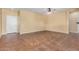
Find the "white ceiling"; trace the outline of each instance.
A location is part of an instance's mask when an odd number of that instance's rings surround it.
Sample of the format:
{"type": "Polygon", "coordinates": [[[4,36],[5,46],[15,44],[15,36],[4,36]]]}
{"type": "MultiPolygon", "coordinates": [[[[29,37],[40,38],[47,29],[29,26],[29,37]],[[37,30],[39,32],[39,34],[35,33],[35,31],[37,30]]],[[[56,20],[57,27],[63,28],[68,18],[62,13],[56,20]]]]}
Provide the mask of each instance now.
{"type": "MultiPolygon", "coordinates": [[[[46,8],[29,8],[28,10],[40,13],[44,13],[43,14],[47,12],[49,10],[46,8]]],[[[66,9],[60,9],[62,8],[58,9],[60,8],[56,8],[56,11],[62,11],[66,9]]],[[[53,8],[50,9],[53,11],[53,8]]]]}
{"type": "MultiPolygon", "coordinates": [[[[28,10],[34,12],[36,12],[42,14],[47,14],[45,13],[49,10],[46,8],[17,8],[17,10],[28,10]]],[[[51,8],[52,11],[55,9],[56,12],[59,12],[67,10],[68,8],[51,8]]]]}

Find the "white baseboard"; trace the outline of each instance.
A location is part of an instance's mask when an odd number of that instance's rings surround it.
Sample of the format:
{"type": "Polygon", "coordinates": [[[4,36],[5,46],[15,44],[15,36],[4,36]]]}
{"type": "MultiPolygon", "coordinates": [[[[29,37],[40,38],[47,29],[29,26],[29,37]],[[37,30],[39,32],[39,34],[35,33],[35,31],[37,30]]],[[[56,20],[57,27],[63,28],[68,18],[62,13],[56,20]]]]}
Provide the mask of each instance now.
{"type": "MultiPolygon", "coordinates": [[[[11,33],[2,33],[1,36],[4,35],[9,34],[11,33]]],[[[19,33],[17,32],[12,32],[15,33],[19,33]]]]}
{"type": "Polygon", "coordinates": [[[39,30],[35,31],[25,32],[19,33],[21,34],[32,33],[41,31],[45,31],[43,30],[39,30]]]}
{"type": "MultiPolygon", "coordinates": [[[[68,34],[70,33],[66,32],[61,32],[57,31],[47,30],[36,30],[38,31],[34,31],[26,32],[20,32],[21,36],[22,34],[31,33],[42,31],[47,31],[56,32],[68,34]]],[[[4,35],[8,34],[6,33],[2,33],[1,36],[4,35]]]]}
{"type": "Polygon", "coordinates": [[[6,35],[6,33],[1,33],[0,36],[1,39],[1,36],[6,35]]]}
{"type": "Polygon", "coordinates": [[[72,33],[79,33],[79,32],[69,32],[72,33]]]}
{"type": "Polygon", "coordinates": [[[56,32],[67,34],[69,34],[69,32],[63,32],[51,30],[47,30],[47,31],[56,32]]]}
{"type": "Polygon", "coordinates": [[[3,33],[0,35],[6,35],[8,33],[3,33]]]}

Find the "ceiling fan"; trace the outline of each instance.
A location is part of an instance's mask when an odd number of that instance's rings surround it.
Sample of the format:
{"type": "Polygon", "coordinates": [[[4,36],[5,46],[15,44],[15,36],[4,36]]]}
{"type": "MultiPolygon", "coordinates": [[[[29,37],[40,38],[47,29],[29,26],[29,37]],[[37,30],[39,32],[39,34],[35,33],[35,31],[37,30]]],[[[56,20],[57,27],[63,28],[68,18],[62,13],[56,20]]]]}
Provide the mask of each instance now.
{"type": "Polygon", "coordinates": [[[53,13],[54,14],[56,10],[57,9],[53,8],[53,12],[51,8],[48,8],[48,10],[47,14],[52,14],[53,13]]]}

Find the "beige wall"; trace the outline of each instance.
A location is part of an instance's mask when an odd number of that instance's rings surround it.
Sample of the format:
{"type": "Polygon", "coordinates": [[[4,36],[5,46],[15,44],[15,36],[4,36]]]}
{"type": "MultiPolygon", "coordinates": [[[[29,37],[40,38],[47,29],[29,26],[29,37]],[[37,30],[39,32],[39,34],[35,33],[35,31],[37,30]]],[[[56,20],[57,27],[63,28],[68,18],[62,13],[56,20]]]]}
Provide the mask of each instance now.
{"type": "Polygon", "coordinates": [[[65,12],[57,13],[55,15],[51,15],[47,16],[49,15],[44,15],[32,12],[28,11],[19,11],[19,15],[17,11],[9,9],[2,9],[2,34],[5,34],[6,32],[6,16],[8,15],[19,16],[18,22],[19,26],[19,30],[21,34],[26,33],[34,32],[39,31],[47,30],[50,31],[54,31],[59,32],[66,33],[70,32],[68,30],[68,25],[69,27],[67,16],[69,15],[65,12]]]}
{"type": "Polygon", "coordinates": [[[2,34],[6,34],[6,16],[18,16],[18,15],[17,11],[16,11],[9,9],[2,9],[2,34]]]}
{"type": "Polygon", "coordinates": [[[20,31],[21,35],[23,33],[28,33],[32,32],[41,31],[45,30],[44,25],[45,27],[44,23],[45,19],[46,16],[36,13],[35,13],[28,11],[20,11],[20,21],[21,19],[20,24],[20,31]]]}
{"type": "Polygon", "coordinates": [[[68,24],[68,13],[66,12],[61,12],[57,13],[53,14],[55,15],[52,14],[48,16],[47,25],[46,29],[49,31],[53,31],[65,33],[69,33],[68,24]]]}
{"type": "Polygon", "coordinates": [[[43,15],[36,13],[28,11],[19,11],[19,14],[17,11],[9,9],[2,9],[2,34],[6,34],[6,16],[10,16],[8,15],[13,16],[18,16],[19,17],[18,20],[18,24],[20,33],[28,33],[32,32],[41,31],[45,30],[44,26],[46,25],[44,24],[46,19],[47,19],[45,15],[43,15]]]}
{"type": "Polygon", "coordinates": [[[0,9],[0,36],[1,38],[2,28],[2,9],[0,9]]]}

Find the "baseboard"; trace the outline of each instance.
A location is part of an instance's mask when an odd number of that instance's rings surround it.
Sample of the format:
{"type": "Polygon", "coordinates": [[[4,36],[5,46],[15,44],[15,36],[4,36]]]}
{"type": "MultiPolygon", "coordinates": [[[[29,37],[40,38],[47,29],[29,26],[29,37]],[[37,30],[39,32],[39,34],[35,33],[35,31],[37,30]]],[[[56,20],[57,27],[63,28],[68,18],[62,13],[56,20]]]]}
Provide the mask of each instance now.
{"type": "Polygon", "coordinates": [[[3,33],[0,35],[6,35],[8,33],[3,33]]]}
{"type": "Polygon", "coordinates": [[[3,35],[6,35],[6,33],[1,33],[0,35],[0,39],[3,35]]]}
{"type": "Polygon", "coordinates": [[[74,34],[78,33],[79,33],[79,32],[69,32],[72,33],[76,33],[74,34]]]}
{"type": "Polygon", "coordinates": [[[26,34],[38,32],[44,31],[46,30],[39,30],[35,31],[25,32],[20,33],[22,36],[22,34],[26,34]]]}
{"type": "Polygon", "coordinates": [[[2,35],[0,33],[0,39],[2,35]]]}
{"type": "MultiPolygon", "coordinates": [[[[19,33],[20,35],[25,34],[38,32],[44,31],[55,32],[67,34],[70,34],[67,32],[61,32],[49,30],[39,30],[35,31],[25,32],[20,33],[22,32],[19,33]]],[[[9,34],[7,33],[2,33],[0,36],[1,37],[3,35],[9,34]]]]}
{"type": "Polygon", "coordinates": [[[69,34],[69,32],[62,32],[50,30],[45,30],[47,31],[56,32],[65,34],[69,34]]]}
{"type": "MultiPolygon", "coordinates": [[[[13,34],[11,33],[2,33],[1,36],[9,34],[13,34]]],[[[18,32],[14,32],[12,33],[17,33],[20,34],[18,32]]]]}

